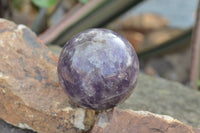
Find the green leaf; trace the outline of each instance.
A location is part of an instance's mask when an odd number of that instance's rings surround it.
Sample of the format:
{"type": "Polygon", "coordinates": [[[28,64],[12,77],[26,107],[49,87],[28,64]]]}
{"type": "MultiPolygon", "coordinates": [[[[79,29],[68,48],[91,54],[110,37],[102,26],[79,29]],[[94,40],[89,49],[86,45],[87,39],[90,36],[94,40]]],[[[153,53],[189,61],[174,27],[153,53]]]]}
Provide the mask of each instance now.
{"type": "Polygon", "coordinates": [[[12,5],[13,5],[15,8],[20,9],[21,5],[22,7],[22,2],[25,2],[22,0],[11,0],[12,5]]]}
{"type": "Polygon", "coordinates": [[[200,87],[200,80],[197,81],[197,86],[200,87]]]}
{"type": "Polygon", "coordinates": [[[78,1],[84,4],[88,3],[89,0],[80,0],[78,1]]]}
{"type": "Polygon", "coordinates": [[[32,0],[32,1],[36,6],[41,7],[50,7],[56,4],[57,0],[32,0]]]}

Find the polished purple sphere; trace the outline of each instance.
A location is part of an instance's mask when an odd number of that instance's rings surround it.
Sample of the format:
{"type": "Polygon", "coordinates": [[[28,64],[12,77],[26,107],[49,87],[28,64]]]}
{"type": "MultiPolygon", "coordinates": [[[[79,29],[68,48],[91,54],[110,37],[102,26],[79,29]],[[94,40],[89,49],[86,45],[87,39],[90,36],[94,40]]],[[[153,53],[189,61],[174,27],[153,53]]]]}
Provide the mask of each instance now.
{"type": "Polygon", "coordinates": [[[103,110],[115,107],[119,103],[123,101],[130,95],[136,84],[139,71],[139,65],[138,58],[131,44],[124,38],[118,34],[110,30],[104,29],[90,29],[80,33],[76,35],[70,40],[67,42],[62,51],[59,58],[58,69],[58,74],[60,83],[62,87],[66,92],[71,100],[75,103],[83,107],[89,108],[97,110],[103,110]]]}

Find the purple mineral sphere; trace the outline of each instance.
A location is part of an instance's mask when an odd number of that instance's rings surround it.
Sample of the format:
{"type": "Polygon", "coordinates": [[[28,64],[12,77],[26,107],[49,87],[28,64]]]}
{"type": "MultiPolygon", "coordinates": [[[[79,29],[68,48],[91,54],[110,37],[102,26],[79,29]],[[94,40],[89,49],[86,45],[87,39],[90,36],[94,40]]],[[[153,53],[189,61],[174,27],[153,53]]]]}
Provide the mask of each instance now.
{"type": "Polygon", "coordinates": [[[130,95],[136,84],[137,79],[139,71],[139,65],[138,58],[131,44],[124,38],[118,34],[110,30],[104,29],[90,29],[80,33],[76,35],[70,40],[67,42],[62,51],[59,58],[58,69],[58,74],[60,83],[62,87],[66,92],[71,100],[75,103],[83,107],[98,110],[103,110],[115,107],[119,103],[123,101],[130,95]]]}

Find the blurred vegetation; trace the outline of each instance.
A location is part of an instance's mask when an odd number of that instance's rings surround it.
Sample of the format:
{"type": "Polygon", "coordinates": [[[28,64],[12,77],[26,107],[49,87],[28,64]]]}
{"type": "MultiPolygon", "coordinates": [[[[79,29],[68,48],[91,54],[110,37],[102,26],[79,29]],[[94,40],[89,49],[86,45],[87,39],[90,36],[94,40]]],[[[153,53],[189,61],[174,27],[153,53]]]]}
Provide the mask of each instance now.
{"type": "Polygon", "coordinates": [[[84,4],[88,3],[90,1],[88,0],[78,0],[84,4]]]}
{"type": "MultiPolygon", "coordinates": [[[[192,27],[186,30],[173,27],[170,27],[167,19],[154,13],[150,13],[136,14],[134,16],[120,17],[130,9],[135,7],[139,4],[142,4],[145,0],[79,0],[9,0],[11,1],[4,0],[0,0],[0,16],[13,21],[24,24],[30,27],[39,37],[45,44],[50,45],[54,45],[61,47],[74,35],[86,29],[96,27],[101,27],[110,29],[115,31],[119,33],[129,40],[135,49],[139,56],[140,60],[145,60],[151,57],[159,56],[175,52],[179,51],[186,48],[189,49],[192,36],[192,27]]],[[[151,68],[146,68],[145,63],[144,67],[142,71],[154,76],[157,75],[155,71],[158,71],[159,67],[151,68]]],[[[189,62],[184,69],[184,71],[178,73],[187,73],[187,79],[176,80],[185,84],[188,84],[189,66],[189,62]]],[[[169,74],[168,69],[169,71],[178,66],[171,66],[166,63],[165,66],[169,65],[169,68],[164,69],[160,72],[169,74]]],[[[200,81],[198,81],[198,86],[200,86],[200,81]]],[[[173,78],[173,72],[171,75],[173,78]]]]}
{"type": "Polygon", "coordinates": [[[56,4],[57,0],[32,0],[32,1],[36,6],[41,7],[51,7],[56,4]]]}
{"type": "Polygon", "coordinates": [[[52,43],[54,44],[56,43],[62,46],[74,35],[86,29],[96,27],[102,27],[104,26],[118,17],[129,9],[141,2],[143,1],[141,0],[92,0],[87,3],[88,4],[82,5],[78,5],[71,9],[71,11],[66,14],[59,23],[56,24],[51,27],[38,37],[46,44],[52,43]],[[54,31],[54,33],[51,32],[54,31]]]}
{"type": "Polygon", "coordinates": [[[200,89],[200,80],[198,80],[197,85],[200,89]]]}

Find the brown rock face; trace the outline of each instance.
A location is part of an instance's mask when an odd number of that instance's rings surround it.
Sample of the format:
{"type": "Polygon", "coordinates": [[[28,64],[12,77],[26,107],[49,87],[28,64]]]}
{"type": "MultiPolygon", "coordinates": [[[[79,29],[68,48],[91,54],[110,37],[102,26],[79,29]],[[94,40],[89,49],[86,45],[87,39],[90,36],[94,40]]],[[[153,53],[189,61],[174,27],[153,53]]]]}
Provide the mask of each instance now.
{"type": "Polygon", "coordinates": [[[150,31],[155,30],[166,27],[168,25],[168,21],[164,18],[160,16],[155,14],[148,13],[146,14],[142,14],[135,16],[129,16],[127,15],[126,17],[116,20],[115,22],[108,26],[109,28],[119,30],[130,30],[139,31],[145,33],[149,32],[150,31]]]}
{"type": "Polygon", "coordinates": [[[23,128],[31,129],[35,131],[44,133],[67,132],[73,133],[74,132],[78,132],[87,131],[90,127],[94,120],[95,112],[91,110],[86,110],[79,108],[73,107],[69,103],[67,97],[59,86],[57,75],[56,65],[57,61],[57,57],[52,54],[37,38],[29,29],[22,25],[18,25],[18,26],[11,22],[1,19],[0,20],[0,109],[0,118],[16,126],[23,128]]]}
{"type": "Polygon", "coordinates": [[[160,16],[153,14],[144,14],[136,16],[126,18],[121,21],[121,26],[122,24],[123,29],[135,29],[141,31],[146,31],[159,29],[163,27],[166,27],[168,24],[167,20],[164,18],[160,16]]]}
{"type": "Polygon", "coordinates": [[[153,114],[149,112],[144,111],[140,111],[124,110],[115,109],[111,112],[103,113],[99,114],[98,118],[92,130],[92,133],[199,133],[200,131],[199,129],[194,129],[191,127],[187,126],[183,124],[177,120],[172,118],[172,117],[161,115],[153,114]]]}

